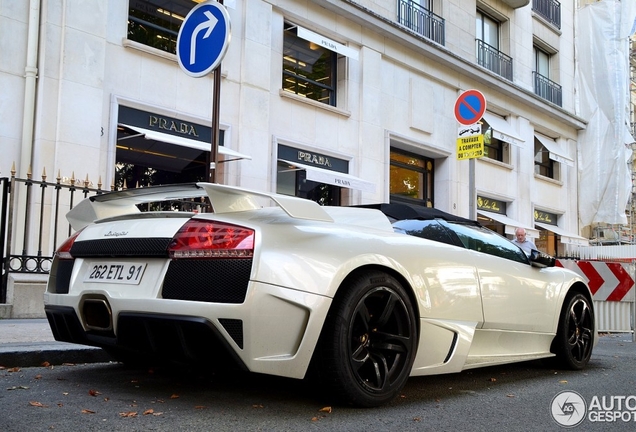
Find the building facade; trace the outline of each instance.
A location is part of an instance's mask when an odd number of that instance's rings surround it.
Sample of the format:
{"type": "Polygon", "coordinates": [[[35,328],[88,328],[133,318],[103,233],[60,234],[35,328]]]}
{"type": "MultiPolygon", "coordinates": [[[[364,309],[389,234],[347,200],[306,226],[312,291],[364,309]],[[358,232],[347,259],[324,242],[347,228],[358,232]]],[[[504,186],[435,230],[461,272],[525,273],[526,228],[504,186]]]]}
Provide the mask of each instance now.
{"type": "MultiPolygon", "coordinates": [[[[231,22],[231,42],[220,67],[219,151],[214,178],[219,183],[300,196],[333,205],[402,201],[436,208],[465,217],[476,217],[484,224],[511,238],[517,226],[525,227],[540,249],[555,256],[565,254],[569,245],[585,243],[577,222],[577,137],[587,122],[577,114],[575,64],[576,2],[549,0],[224,0],[231,22]],[[480,123],[484,139],[484,156],[476,159],[458,159],[459,124],[454,110],[458,97],[471,88],[483,93],[488,107],[480,123]]],[[[178,28],[197,0],[27,0],[0,3],[0,147],[0,177],[7,177],[15,164],[18,177],[43,171],[102,180],[105,189],[208,180],[208,169],[214,96],[213,74],[194,79],[180,70],[175,53],[178,28]]],[[[56,242],[45,236],[45,247],[56,242]]]]}

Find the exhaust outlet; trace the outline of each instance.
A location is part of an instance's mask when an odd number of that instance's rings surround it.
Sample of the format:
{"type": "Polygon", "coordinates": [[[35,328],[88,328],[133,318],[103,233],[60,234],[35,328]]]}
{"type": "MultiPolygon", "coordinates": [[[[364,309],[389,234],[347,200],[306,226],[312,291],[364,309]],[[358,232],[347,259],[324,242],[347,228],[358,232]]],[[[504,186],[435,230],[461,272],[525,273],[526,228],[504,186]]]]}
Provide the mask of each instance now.
{"type": "Polygon", "coordinates": [[[112,312],[106,300],[102,299],[85,299],[83,303],[82,310],[85,325],[87,329],[91,330],[106,331],[110,331],[113,329],[112,322],[112,312]]]}

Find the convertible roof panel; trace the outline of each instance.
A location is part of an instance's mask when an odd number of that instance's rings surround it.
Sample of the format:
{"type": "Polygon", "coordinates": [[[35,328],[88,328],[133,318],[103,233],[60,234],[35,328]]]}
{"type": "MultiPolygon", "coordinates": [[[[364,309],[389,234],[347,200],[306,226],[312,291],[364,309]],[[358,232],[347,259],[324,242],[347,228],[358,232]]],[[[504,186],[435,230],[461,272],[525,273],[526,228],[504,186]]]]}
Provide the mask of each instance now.
{"type": "Polygon", "coordinates": [[[387,216],[397,220],[414,219],[428,220],[433,219],[442,219],[448,221],[458,222],[475,225],[481,225],[476,221],[475,221],[448,213],[434,208],[420,206],[404,203],[381,203],[377,204],[372,204],[356,206],[357,207],[371,208],[380,210],[387,216]]]}

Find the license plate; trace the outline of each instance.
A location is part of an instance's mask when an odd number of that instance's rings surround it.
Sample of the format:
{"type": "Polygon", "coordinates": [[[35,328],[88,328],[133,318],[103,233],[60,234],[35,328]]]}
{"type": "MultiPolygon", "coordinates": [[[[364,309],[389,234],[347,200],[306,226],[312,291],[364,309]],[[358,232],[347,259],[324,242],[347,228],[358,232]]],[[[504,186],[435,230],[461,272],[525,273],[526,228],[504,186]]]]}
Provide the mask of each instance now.
{"type": "Polygon", "coordinates": [[[84,277],[84,282],[139,285],[148,263],[138,262],[134,263],[126,262],[101,262],[99,263],[91,263],[84,277]]]}

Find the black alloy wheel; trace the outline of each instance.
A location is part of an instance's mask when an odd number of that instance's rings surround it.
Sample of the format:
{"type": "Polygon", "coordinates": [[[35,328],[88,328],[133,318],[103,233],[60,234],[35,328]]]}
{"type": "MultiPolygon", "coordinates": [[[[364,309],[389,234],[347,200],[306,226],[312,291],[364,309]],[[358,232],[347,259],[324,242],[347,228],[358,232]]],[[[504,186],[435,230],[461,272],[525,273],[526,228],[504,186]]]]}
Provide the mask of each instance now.
{"type": "Polygon", "coordinates": [[[323,331],[320,351],[323,376],[327,378],[333,394],[345,402],[364,407],[378,406],[393,399],[405,384],[410,374],[417,348],[417,327],[414,310],[409,297],[405,290],[395,278],[381,272],[375,271],[359,275],[346,286],[341,287],[342,293],[334,302],[323,331]]]}
{"type": "Polygon", "coordinates": [[[594,314],[588,298],[581,294],[567,296],[555,339],[554,344],[554,351],[557,357],[558,363],[562,366],[569,369],[578,370],[583,369],[589,361],[592,352],[594,337],[594,314]]]}

